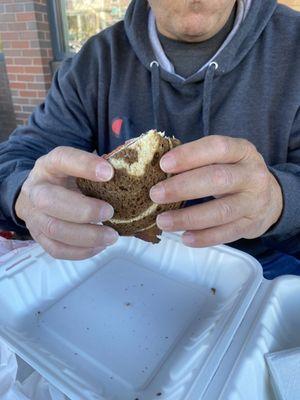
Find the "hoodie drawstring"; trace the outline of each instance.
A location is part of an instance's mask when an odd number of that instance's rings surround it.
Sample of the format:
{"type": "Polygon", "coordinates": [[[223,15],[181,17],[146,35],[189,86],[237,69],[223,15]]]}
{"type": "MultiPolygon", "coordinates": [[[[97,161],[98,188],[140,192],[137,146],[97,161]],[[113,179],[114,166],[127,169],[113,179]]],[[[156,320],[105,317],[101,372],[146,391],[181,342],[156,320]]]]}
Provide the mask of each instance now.
{"type": "MultiPolygon", "coordinates": [[[[210,112],[212,93],[213,81],[215,72],[218,68],[218,63],[214,61],[209,64],[206,72],[204,80],[203,101],[202,117],[203,123],[203,135],[205,136],[209,135],[210,131],[210,112]]],[[[159,131],[159,125],[158,127],[159,119],[160,93],[160,80],[159,63],[156,61],[152,61],[150,65],[151,73],[151,79],[152,99],[154,119],[154,128],[159,131]]]]}
{"type": "Polygon", "coordinates": [[[209,65],[206,72],[204,81],[203,100],[203,113],[202,117],[203,123],[203,135],[205,136],[209,135],[210,131],[210,112],[212,93],[213,81],[215,72],[218,68],[218,64],[214,61],[209,64],[209,65]]]}
{"type": "Polygon", "coordinates": [[[152,61],[150,65],[151,71],[151,79],[152,99],[153,108],[154,120],[154,127],[158,132],[159,130],[158,122],[160,99],[160,80],[159,67],[159,63],[156,61],[152,61]]]}

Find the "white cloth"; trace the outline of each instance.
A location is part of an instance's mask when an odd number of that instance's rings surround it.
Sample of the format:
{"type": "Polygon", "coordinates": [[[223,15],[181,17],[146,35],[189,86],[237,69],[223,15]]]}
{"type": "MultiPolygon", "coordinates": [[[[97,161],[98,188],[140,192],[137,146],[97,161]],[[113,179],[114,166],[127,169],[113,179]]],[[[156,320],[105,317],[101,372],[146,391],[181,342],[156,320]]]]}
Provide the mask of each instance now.
{"type": "MultiPolygon", "coordinates": [[[[21,383],[17,381],[18,365],[17,359],[14,353],[10,351],[6,344],[0,340],[0,400],[67,400],[66,396],[60,392],[49,383],[40,375],[36,372],[34,372],[21,383]]],[[[22,247],[30,246],[35,242],[29,241],[21,241],[7,240],[1,237],[0,238],[0,257],[10,252],[14,253],[18,253],[22,247]]]]}
{"type": "Polygon", "coordinates": [[[26,241],[12,240],[8,240],[0,236],[0,257],[10,252],[17,254],[20,250],[20,249],[24,247],[30,246],[35,242],[31,241],[26,241]]]}

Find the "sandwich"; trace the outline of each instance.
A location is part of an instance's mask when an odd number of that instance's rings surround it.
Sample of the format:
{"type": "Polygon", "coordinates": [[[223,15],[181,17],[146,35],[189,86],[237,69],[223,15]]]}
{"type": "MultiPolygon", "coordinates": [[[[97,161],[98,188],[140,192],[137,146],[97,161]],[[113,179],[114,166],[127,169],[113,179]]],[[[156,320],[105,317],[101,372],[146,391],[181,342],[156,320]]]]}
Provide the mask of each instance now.
{"type": "Polygon", "coordinates": [[[160,159],[167,152],[181,143],[175,138],[166,137],[164,133],[151,130],[136,138],[132,139],[103,157],[113,166],[115,172],[113,178],[108,182],[96,182],[81,178],[77,178],[77,185],[83,194],[106,201],[114,207],[114,215],[112,219],[103,223],[113,228],[122,236],[134,236],[146,241],[154,243],[158,243],[161,232],[156,224],[156,219],[157,215],[164,211],[177,209],[181,206],[182,202],[167,204],[165,205],[153,203],[149,196],[151,187],[171,176],[160,169],[160,159]]]}

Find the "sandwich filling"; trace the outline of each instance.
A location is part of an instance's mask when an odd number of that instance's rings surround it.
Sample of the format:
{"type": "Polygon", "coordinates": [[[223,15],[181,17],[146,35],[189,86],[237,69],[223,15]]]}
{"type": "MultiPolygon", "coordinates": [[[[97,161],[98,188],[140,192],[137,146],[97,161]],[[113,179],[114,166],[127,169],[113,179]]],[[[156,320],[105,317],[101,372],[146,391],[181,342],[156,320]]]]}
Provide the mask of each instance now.
{"type": "Polygon", "coordinates": [[[159,136],[164,137],[164,133],[155,131],[156,130],[151,130],[147,133],[142,135],[126,144],[116,151],[111,153],[108,158],[109,161],[115,169],[125,169],[128,175],[137,177],[141,177],[144,175],[146,166],[151,163],[154,157],[155,153],[158,149],[159,143],[159,136]],[[134,162],[130,163],[123,157],[118,158],[118,153],[124,152],[124,150],[129,148],[137,154],[136,158],[134,162]]]}
{"type": "Polygon", "coordinates": [[[153,203],[152,205],[143,212],[140,214],[138,216],[126,219],[116,219],[112,218],[110,221],[115,224],[121,224],[135,222],[141,220],[150,215],[156,212],[157,208],[158,208],[159,204],[153,203]]]}

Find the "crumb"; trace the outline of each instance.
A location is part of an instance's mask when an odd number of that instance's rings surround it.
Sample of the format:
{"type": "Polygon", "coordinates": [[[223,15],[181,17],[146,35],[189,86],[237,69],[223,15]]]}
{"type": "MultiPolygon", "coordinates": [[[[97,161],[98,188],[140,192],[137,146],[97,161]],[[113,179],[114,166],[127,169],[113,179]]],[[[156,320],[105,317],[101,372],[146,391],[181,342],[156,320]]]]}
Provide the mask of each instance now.
{"type": "Polygon", "coordinates": [[[168,336],[166,336],[165,339],[168,339],[168,336]]]}
{"type": "Polygon", "coordinates": [[[141,283],[140,286],[143,287],[144,285],[145,284],[141,283]]]}
{"type": "Polygon", "coordinates": [[[126,302],[125,305],[126,306],[128,307],[132,305],[131,304],[130,302],[126,302]]]}
{"type": "Polygon", "coordinates": [[[89,326],[88,328],[87,326],[86,330],[90,330],[89,326]]]}
{"type": "Polygon", "coordinates": [[[37,314],[40,315],[41,313],[41,311],[37,311],[37,314]]]}
{"type": "Polygon", "coordinates": [[[216,288],[211,288],[211,291],[214,296],[216,293],[216,288]]]}
{"type": "Polygon", "coordinates": [[[64,306],[63,305],[63,309],[66,309],[68,307],[64,306]]]}
{"type": "Polygon", "coordinates": [[[113,380],[113,377],[111,375],[110,379],[113,380]]]}
{"type": "Polygon", "coordinates": [[[75,352],[74,355],[77,356],[78,354],[79,353],[75,352]]]}
{"type": "Polygon", "coordinates": [[[157,396],[161,396],[162,394],[163,393],[159,392],[155,395],[157,396]]]}

